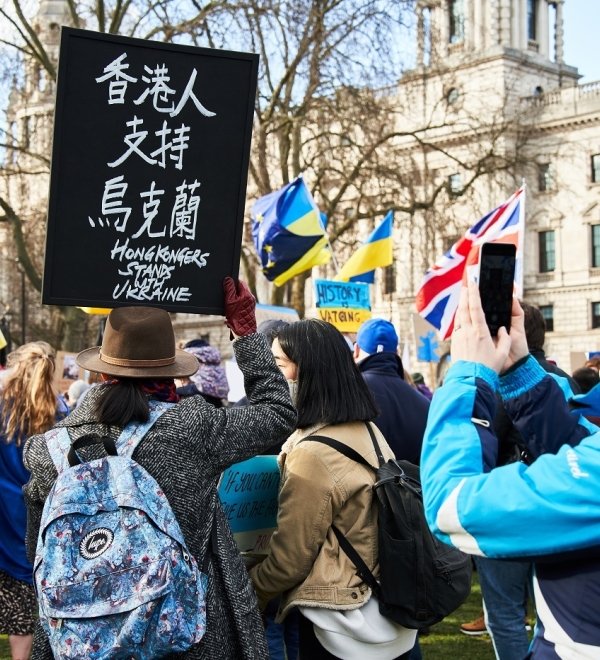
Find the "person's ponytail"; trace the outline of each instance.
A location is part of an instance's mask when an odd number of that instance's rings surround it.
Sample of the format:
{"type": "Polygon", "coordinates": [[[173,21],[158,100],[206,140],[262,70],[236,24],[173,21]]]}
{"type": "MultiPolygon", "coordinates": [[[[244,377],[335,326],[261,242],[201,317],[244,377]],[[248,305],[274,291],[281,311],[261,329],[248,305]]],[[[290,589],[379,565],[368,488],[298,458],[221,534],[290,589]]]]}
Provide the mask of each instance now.
{"type": "Polygon", "coordinates": [[[55,421],[57,402],[56,394],[53,384],[55,365],[54,350],[47,342],[39,341],[25,344],[8,355],[8,372],[1,395],[2,409],[2,432],[8,442],[14,441],[20,444],[26,437],[47,431],[55,421]]]}

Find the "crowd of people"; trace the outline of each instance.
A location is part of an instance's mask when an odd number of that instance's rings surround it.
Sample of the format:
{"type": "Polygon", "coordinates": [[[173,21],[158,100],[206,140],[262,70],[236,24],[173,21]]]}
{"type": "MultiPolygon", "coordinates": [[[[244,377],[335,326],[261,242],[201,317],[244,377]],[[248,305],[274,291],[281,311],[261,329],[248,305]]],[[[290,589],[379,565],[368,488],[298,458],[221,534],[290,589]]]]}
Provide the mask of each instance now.
{"type": "MultiPolygon", "coordinates": [[[[98,625],[98,639],[68,638],[66,616],[51,616],[35,602],[51,588],[34,579],[43,561],[49,509],[64,470],[75,464],[99,465],[107,452],[130,456],[154,481],[171,508],[190,567],[206,577],[206,588],[196,594],[203,604],[200,625],[179,657],[238,659],[370,658],[416,660],[422,657],[418,632],[381,616],[375,595],[339,543],[340,530],[377,577],[377,512],[372,490],[379,461],[370,436],[374,435],[385,459],[403,459],[420,466],[425,511],[430,528],[442,540],[472,555],[483,597],[482,619],[460,627],[466,634],[488,633],[498,660],[600,657],[600,622],[595,608],[600,582],[595,551],[600,542],[600,497],[593,481],[599,467],[597,425],[600,420],[600,359],[595,358],[569,375],[544,355],[545,323],[537,307],[514,300],[510,332],[503,328],[493,339],[486,326],[476,286],[463,287],[451,343],[452,366],[434,394],[420,373],[404,373],[396,328],[388,319],[370,318],[350,337],[320,319],[256,322],[254,298],[244,283],[227,278],[224,284],[225,318],[232,335],[234,357],[243,375],[245,395],[240,401],[228,402],[229,387],[220,351],[202,338],[177,343],[168,312],[150,307],[120,307],[109,314],[101,344],[78,354],[76,363],[98,382],[76,380],[64,394],[55,391],[55,352],[45,341],[27,343],[9,354],[0,390],[0,634],[7,634],[13,659],[64,657],[121,657],[115,649],[138,638],[122,600],[115,610],[123,618],[112,642],[98,625]],[[263,561],[247,564],[238,549],[217,492],[222,472],[234,464],[260,454],[276,454],[280,473],[277,526],[263,561]],[[351,461],[332,446],[310,440],[319,435],[359,453],[372,468],[351,461]],[[533,612],[536,620],[532,640],[527,616],[533,612]]],[[[64,574],[56,577],[63,610],[72,603],[65,587],[81,569],[63,559],[64,574]]],[[[89,547],[105,552],[118,531],[102,528],[89,547]]],[[[83,541],[70,553],[92,557],[83,541]]],[[[162,618],[158,611],[149,609],[144,619],[162,618]]],[[[96,588],[85,597],[104,599],[96,588]]],[[[148,633],[136,642],[142,650],[148,633]]]]}

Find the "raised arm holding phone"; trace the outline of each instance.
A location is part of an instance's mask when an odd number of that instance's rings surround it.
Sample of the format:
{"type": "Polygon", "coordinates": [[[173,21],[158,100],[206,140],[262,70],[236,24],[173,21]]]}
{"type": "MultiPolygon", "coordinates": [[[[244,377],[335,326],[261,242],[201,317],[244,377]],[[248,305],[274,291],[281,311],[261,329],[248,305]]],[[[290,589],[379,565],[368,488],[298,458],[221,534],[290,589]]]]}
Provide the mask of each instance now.
{"type": "Polygon", "coordinates": [[[530,652],[534,659],[600,658],[600,613],[596,599],[600,599],[600,562],[597,551],[600,544],[600,434],[570,413],[558,384],[528,354],[522,311],[517,299],[513,300],[510,333],[502,326],[493,339],[486,322],[477,284],[471,282],[462,291],[451,344],[452,364],[442,387],[436,391],[431,405],[421,462],[421,475],[428,523],[439,538],[471,554],[499,558],[532,558],[536,563],[534,585],[538,623],[530,652]],[[517,462],[495,469],[498,445],[493,429],[496,390],[501,394],[506,411],[537,459],[529,466],[517,462]]]}

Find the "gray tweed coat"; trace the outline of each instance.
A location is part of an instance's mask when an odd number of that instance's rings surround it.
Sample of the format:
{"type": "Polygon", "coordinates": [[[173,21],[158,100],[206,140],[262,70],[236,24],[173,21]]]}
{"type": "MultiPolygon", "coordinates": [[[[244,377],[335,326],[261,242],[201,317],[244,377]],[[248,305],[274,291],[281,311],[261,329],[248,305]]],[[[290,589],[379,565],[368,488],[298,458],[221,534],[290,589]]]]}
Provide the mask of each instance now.
{"type": "MultiPolygon", "coordinates": [[[[267,659],[268,655],[263,626],[255,595],[217,495],[217,485],[221,471],[232,464],[260,453],[288,436],[295,426],[296,414],[290,399],[288,387],[261,335],[255,334],[235,340],[234,347],[237,362],[245,377],[245,387],[250,403],[249,407],[215,408],[199,396],[185,398],[162,415],[139,445],[133,456],[161,485],[173,509],[189,549],[201,566],[206,552],[210,553],[206,632],[201,642],[186,653],[172,656],[209,660],[267,659]],[[218,553],[212,553],[209,539],[213,516],[216,516],[218,553]]],[[[28,510],[27,547],[29,558],[33,560],[44,502],[56,478],[56,472],[41,434],[29,439],[24,450],[24,462],[32,475],[24,490],[28,510]]],[[[73,440],[88,433],[107,434],[116,439],[122,429],[95,423],[91,412],[100,388],[93,387],[75,412],[55,426],[66,426],[73,440]]],[[[43,630],[38,624],[34,639],[33,660],[53,657],[43,630]]],[[[87,452],[99,451],[92,447],[87,452]]]]}

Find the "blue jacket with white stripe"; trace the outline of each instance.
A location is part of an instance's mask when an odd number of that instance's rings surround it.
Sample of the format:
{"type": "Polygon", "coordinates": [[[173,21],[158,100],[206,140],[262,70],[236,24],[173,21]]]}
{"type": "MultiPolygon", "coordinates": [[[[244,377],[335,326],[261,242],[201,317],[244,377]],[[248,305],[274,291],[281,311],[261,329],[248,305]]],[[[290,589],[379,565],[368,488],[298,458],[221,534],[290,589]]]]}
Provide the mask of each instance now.
{"type": "Polygon", "coordinates": [[[421,459],[421,475],[427,519],[432,530],[440,539],[471,554],[497,558],[531,558],[536,564],[535,595],[538,623],[532,647],[532,657],[545,660],[560,658],[600,659],[600,430],[583,418],[569,412],[564,395],[556,381],[531,357],[501,378],[482,364],[460,361],[451,367],[441,388],[436,391],[431,405],[421,459]],[[515,462],[495,469],[498,445],[492,425],[497,389],[501,395],[506,411],[536,459],[530,466],[515,462]]]}

